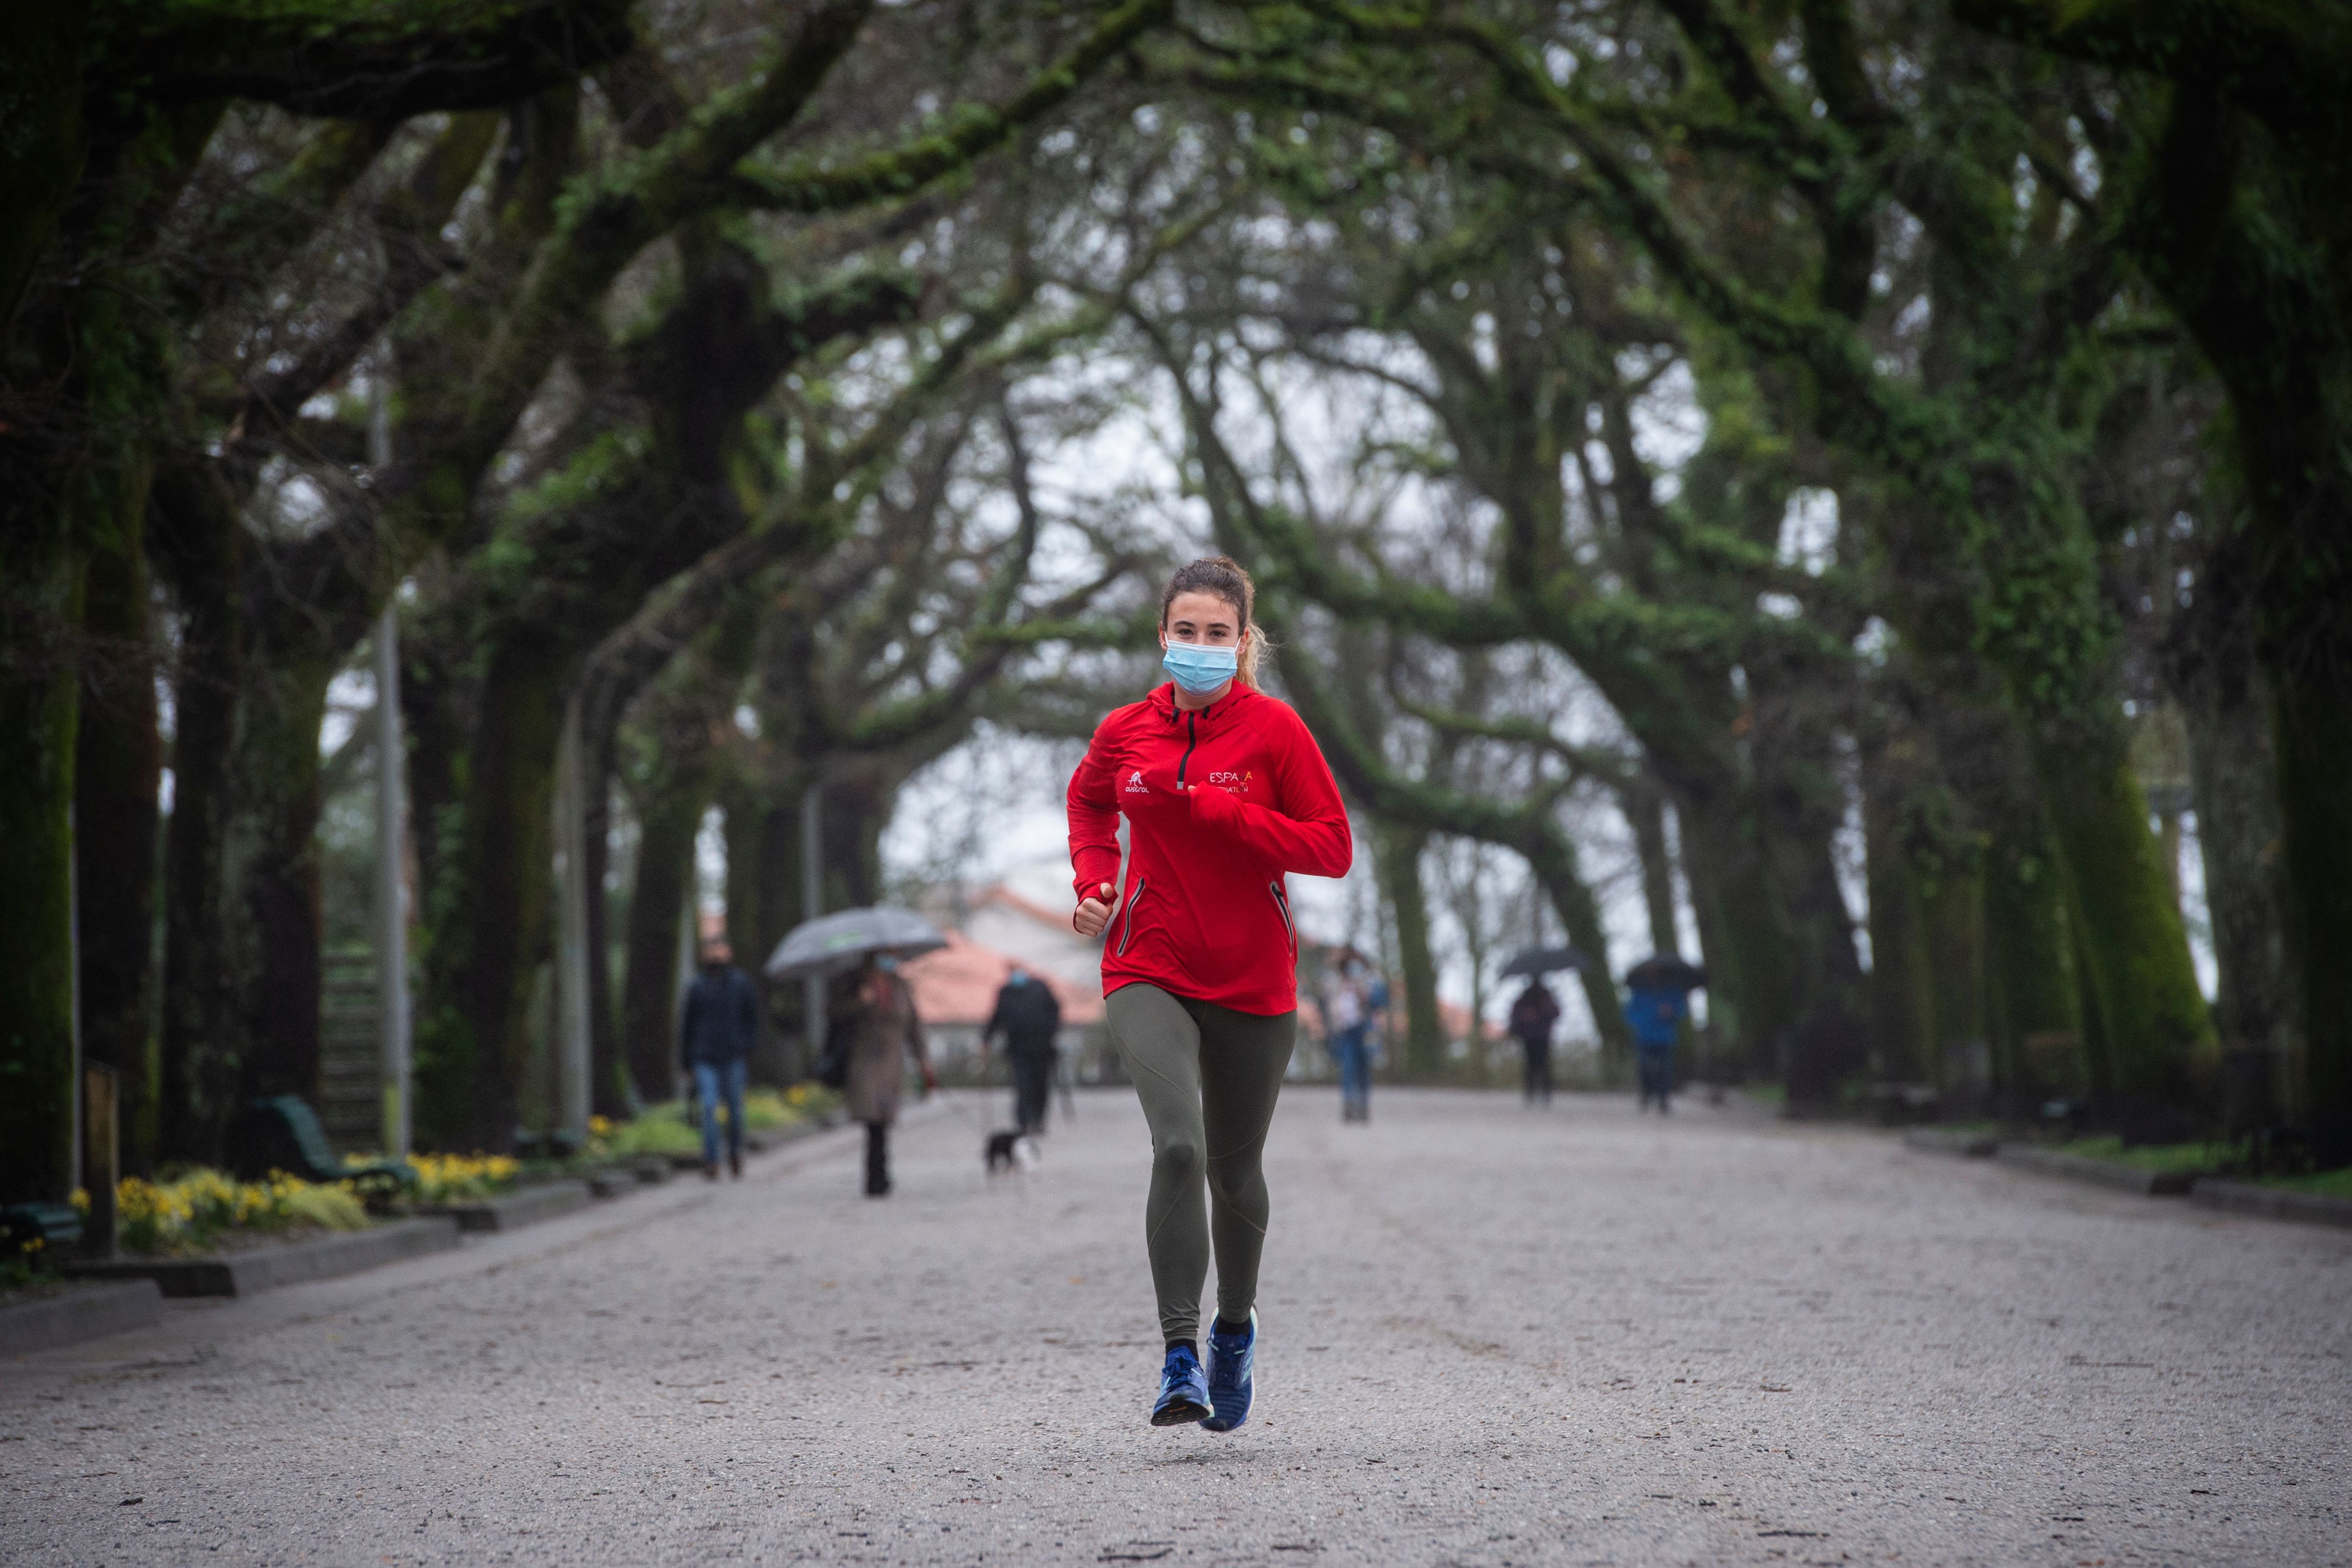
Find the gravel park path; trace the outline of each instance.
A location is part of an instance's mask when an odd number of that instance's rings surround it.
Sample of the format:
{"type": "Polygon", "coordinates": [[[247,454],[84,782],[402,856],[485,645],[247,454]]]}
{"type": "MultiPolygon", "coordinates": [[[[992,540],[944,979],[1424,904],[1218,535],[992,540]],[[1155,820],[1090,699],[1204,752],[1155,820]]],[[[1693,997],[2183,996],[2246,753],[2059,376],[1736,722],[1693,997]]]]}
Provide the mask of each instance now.
{"type": "Polygon", "coordinates": [[[1086,1094],[1033,1175],[986,1179],[980,1142],[1002,1106],[959,1095],[918,1109],[900,1131],[897,1197],[861,1200],[854,1128],[761,1157],[740,1185],[676,1184],[436,1257],[226,1304],[174,1306],[163,1329],[0,1364],[0,1561],[7,1563],[1360,1564],[1665,1563],[2300,1564],[2352,1563],[2352,1237],[2107,1193],[1900,1147],[1885,1136],[1688,1105],[1670,1122],[1638,1118],[1628,1100],[1566,1097],[1548,1113],[1500,1095],[1381,1091],[1370,1127],[1341,1126],[1330,1091],[1286,1094],[1268,1159],[1276,1210],[1264,1281],[1261,1415],[1230,1437],[1144,1425],[1159,1355],[1140,1235],[1147,1136],[1124,1093],[1086,1094]]]}

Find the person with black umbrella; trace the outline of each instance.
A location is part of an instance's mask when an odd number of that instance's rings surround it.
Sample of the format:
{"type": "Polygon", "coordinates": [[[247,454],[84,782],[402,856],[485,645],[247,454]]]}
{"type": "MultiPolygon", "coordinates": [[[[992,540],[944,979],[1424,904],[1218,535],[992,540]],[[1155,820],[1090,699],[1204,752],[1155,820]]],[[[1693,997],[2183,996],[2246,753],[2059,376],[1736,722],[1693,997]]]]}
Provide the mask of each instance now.
{"type": "Polygon", "coordinates": [[[1583,955],[1569,946],[1527,948],[1514,956],[1502,970],[1502,977],[1528,977],[1528,986],[1514,1002],[1507,1020],[1510,1032],[1522,1047],[1525,1061],[1524,1094],[1527,1104],[1549,1104],[1552,1089],[1551,1061],[1552,1035],[1563,1010],[1558,998],[1544,981],[1545,976],[1557,970],[1580,968],[1585,961],[1583,955]]]}
{"type": "Polygon", "coordinates": [[[1524,1052],[1524,1098],[1527,1105],[1549,1104],[1552,1092],[1551,1051],[1552,1034],[1562,1009],[1559,999],[1539,977],[1535,977],[1514,1002],[1508,1017],[1508,1028],[1524,1052]]]}
{"type": "Polygon", "coordinates": [[[1662,1115],[1671,1113],[1670,1096],[1673,1085],[1673,1054],[1684,1019],[1688,1015],[1687,991],[1705,985],[1705,972],[1677,956],[1656,955],[1633,967],[1625,977],[1629,993],[1623,1013],[1634,1034],[1641,1108],[1646,1110],[1654,1098],[1662,1115]]]}
{"type": "Polygon", "coordinates": [[[929,1059],[926,1038],[910,988],[894,955],[877,952],[856,973],[856,1022],[847,1061],[845,1107],[850,1118],[865,1124],[867,1134],[865,1193],[867,1197],[887,1197],[894,1188],[888,1166],[887,1137],[896,1116],[909,1059],[919,1071],[926,1093],[937,1087],[937,1077],[929,1059]]]}

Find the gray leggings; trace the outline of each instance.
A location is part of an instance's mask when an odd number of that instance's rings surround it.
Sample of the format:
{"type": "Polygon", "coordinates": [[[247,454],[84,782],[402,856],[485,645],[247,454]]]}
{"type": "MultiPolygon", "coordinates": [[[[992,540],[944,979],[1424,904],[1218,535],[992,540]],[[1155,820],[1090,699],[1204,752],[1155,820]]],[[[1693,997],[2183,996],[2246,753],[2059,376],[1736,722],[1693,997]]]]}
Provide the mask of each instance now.
{"type": "Polygon", "coordinates": [[[1294,1042],[1297,1015],[1256,1016],[1181,998],[1139,982],[1120,988],[1107,1001],[1109,1030],[1139,1094],[1153,1139],[1153,1167],[1147,1208],[1147,1245],[1164,1339],[1171,1344],[1198,1341],[1200,1304],[1213,1245],[1218,1274],[1217,1312],[1230,1322],[1244,1322],[1253,1308],[1269,1205],[1260,1156],[1294,1042]],[[1210,1202],[1202,1203],[1204,1174],[1210,1202]]]}

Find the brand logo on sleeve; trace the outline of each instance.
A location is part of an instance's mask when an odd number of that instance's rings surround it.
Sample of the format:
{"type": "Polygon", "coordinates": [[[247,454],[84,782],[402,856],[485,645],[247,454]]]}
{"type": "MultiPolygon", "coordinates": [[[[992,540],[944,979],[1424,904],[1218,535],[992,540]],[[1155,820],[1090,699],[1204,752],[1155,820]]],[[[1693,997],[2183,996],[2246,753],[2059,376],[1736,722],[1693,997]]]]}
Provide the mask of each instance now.
{"type": "Polygon", "coordinates": [[[1132,770],[1125,787],[1124,792],[1133,794],[1150,792],[1140,769],[1132,770]]]}

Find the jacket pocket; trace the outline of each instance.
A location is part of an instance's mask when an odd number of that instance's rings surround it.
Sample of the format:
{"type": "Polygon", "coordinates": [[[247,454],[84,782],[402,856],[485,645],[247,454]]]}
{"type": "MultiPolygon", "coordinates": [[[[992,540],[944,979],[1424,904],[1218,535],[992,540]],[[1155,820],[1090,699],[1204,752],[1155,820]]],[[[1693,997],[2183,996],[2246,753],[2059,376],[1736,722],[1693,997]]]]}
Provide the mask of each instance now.
{"type": "Polygon", "coordinates": [[[1283,924],[1292,956],[1296,960],[1297,954],[1297,942],[1295,925],[1287,902],[1286,894],[1277,880],[1267,883],[1268,888],[1283,924]]]}
{"type": "Polygon", "coordinates": [[[1129,897],[1121,915],[1123,923],[1121,935],[1114,956],[1123,956],[1135,932],[1135,916],[1137,906],[1148,890],[1148,882],[1139,879],[1136,888],[1129,897]]]}

